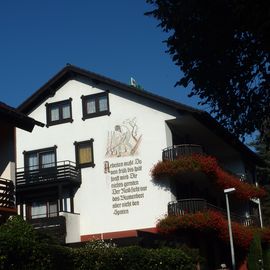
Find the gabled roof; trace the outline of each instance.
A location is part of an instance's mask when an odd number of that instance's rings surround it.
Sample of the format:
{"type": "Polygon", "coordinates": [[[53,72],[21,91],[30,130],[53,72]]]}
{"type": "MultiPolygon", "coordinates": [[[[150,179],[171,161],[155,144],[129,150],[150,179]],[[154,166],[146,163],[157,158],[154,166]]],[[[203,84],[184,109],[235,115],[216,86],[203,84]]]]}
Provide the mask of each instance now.
{"type": "Polygon", "coordinates": [[[227,143],[231,145],[239,151],[246,157],[257,163],[261,163],[262,162],[258,156],[246,146],[240,142],[238,138],[233,135],[206,112],[160,96],[152,93],[120,82],[98,74],[86,70],[72,65],[68,65],[61,70],[39,89],[20,105],[17,109],[24,114],[29,114],[32,110],[38,106],[50,96],[54,94],[60,87],[68,81],[77,77],[81,77],[89,79],[96,83],[100,83],[114,87],[121,90],[144,98],[172,108],[178,111],[190,113],[199,121],[209,128],[220,137],[222,137],[227,143]]]}
{"type": "Polygon", "coordinates": [[[197,111],[197,112],[201,111],[191,107],[171,100],[157,95],[147,91],[143,90],[137,88],[120,82],[98,74],[93,72],[88,71],[72,65],[68,65],[61,70],[39,89],[19,106],[18,110],[26,114],[30,113],[34,108],[40,104],[51,95],[52,95],[65,83],[69,80],[77,77],[78,76],[84,77],[91,80],[95,83],[101,83],[112,86],[125,91],[135,94],[135,95],[144,97],[169,106],[172,106],[180,110],[187,111],[197,111]]]}
{"type": "Polygon", "coordinates": [[[35,125],[37,125],[42,127],[45,125],[33,119],[20,112],[12,107],[11,107],[4,103],[0,102],[0,120],[3,122],[8,123],[16,127],[23,129],[27,131],[32,131],[35,125]]]}

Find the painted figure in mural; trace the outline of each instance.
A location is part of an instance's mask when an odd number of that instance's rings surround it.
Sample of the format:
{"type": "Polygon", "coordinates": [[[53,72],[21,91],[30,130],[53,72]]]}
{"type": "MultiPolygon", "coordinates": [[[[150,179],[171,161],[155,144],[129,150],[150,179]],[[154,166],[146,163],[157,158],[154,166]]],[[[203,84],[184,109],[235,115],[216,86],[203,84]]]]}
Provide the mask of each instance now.
{"type": "Polygon", "coordinates": [[[104,161],[104,173],[106,174],[110,172],[110,168],[109,161],[104,161]]]}
{"type": "Polygon", "coordinates": [[[115,148],[114,146],[115,153],[117,156],[121,156],[125,154],[126,153],[130,153],[130,152],[132,149],[132,144],[130,143],[131,135],[130,129],[127,126],[123,125],[116,125],[115,128],[114,138],[114,142],[115,148]]]}
{"type": "Polygon", "coordinates": [[[134,155],[138,149],[138,148],[142,135],[138,137],[137,132],[138,134],[138,127],[136,123],[136,118],[132,118],[134,119],[127,119],[122,122],[122,124],[115,125],[114,130],[109,134],[108,135],[107,150],[106,155],[108,157],[113,157],[113,156],[117,157],[134,155]]]}

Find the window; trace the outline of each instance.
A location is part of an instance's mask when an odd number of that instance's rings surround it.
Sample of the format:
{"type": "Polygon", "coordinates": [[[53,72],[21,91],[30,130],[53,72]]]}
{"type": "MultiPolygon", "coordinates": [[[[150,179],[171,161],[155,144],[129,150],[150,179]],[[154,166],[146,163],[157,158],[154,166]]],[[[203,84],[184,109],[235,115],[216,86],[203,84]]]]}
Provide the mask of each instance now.
{"type": "Polygon", "coordinates": [[[104,93],[93,94],[95,95],[82,96],[81,99],[82,97],[83,120],[94,117],[105,115],[110,115],[109,106],[108,93],[106,92],[102,92],[104,93]]]}
{"type": "Polygon", "coordinates": [[[87,167],[93,167],[95,166],[94,162],[93,151],[93,139],[91,139],[91,140],[79,142],[74,142],[75,147],[76,159],[77,166],[82,168],[87,167]]]}
{"type": "Polygon", "coordinates": [[[36,150],[32,151],[24,152],[24,157],[25,167],[26,171],[29,171],[40,170],[55,167],[56,165],[56,145],[55,147],[43,149],[36,150]]]}
{"type": "Polygon", "coordinates": [[[53,125],[61,124],[62,123],[73,122],[72,115],[71,103],[72,99],[70,97],[70,99],[58,102],[52,103],[48,103],[46,104],[47,116],[47,127],[53,125]]]}
{"type": "Polygon", "coordinates": [[[46,202],[44,201],[42,202],[34,202],[27,206],[28,207],[28,211],[27,218],[30,219],[42,218],[49,217],[54,217],[58,215],[58,208],[57,201],[50,201],[46,202]]]}

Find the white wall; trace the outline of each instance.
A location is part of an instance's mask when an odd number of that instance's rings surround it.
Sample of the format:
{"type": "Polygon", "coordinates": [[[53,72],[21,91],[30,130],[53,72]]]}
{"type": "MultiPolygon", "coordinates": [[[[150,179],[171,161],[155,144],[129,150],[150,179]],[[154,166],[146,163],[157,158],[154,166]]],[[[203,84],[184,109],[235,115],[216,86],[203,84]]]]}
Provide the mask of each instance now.
{"type": "Polygon", "coordinates": [[[64,216],[66,220],[66,243],[75,243],[80,241],[80,215],[78,214],[69,213],[65,212],[60,212],[59,214],[60,216],[64,216]]]}
{"type": "MultiPolygon", "coordinates": [[[[75,161],[75,152],[74,141],[82,141],[94,138],[94,154],[95,168],[82,168],[82,185],[75,195],[74,204],[76,213],[80,213],[80,234],[84,235],[155,227],[157,220],[167,213],[167,203],[172,199],[170,191],[154,184],[150,175],[150,171],[153,166],[162,156],[162,149],[172,144],[171,134],[164,120],[172,119],[177,116],[175,111],[165,107],[121,91],[107,88],[101,89],[82,82],[71,80],[64,85],[56,93],[54,97],[49,98],[29,115],[39,121],[46,123],[46,112],[45,103],[49,103],[64,100],[72,97],[72,109],[73,123],[67,123],[43,128],[37,127],[30,133],[17,129],[17,167],[23,167],[23,152],[57,145],[57,161],[68,160],[75,161]],[[114,129],[115,125],[122,125],[125,120],[136,118],[138,129],[138,138],[141,134],[141,142],[138,148],[138,152],[135,156],[105,157],[108,135],[114,129]],[[105,90],[110,90],[109,99],[111,115],[82,120],[82,110],[81,95],[87,95],[97,93],[105,90]],[[121,201],[121,207],[113,208],[114,201],[119,196],[113,193],[112,183],[127,183],[133,181],[137,181],[132,187],[140,190],[118,195],[134,195],[138,192],[143,198],[121,201]],[[111,168],[111,172],[121,169],[135,169],[135,160],[137,160],[136,168],[137,178],[131,178],[130,172],[121,174],[129,176],[129,180],[112,181],[112,177],[122,175],[118,173],[113,175],[104,173],[104,161],[108,161],[110,164],[123,163],[122,167],[111,168]],[[127,203],[122,208],[122,202],[127,203]],[[128,162],[133,163],[130,167],[128,162]]],[[[117,190],[121,192],[121,188],[114,188],[117,190]]]]}
{"type": "Polygon", "coordinates": [[[5,179],[12,180],[14,183],[15,181],[15,162],[9,161],[6,165],[6,166],[0,177],[5,179]]]}

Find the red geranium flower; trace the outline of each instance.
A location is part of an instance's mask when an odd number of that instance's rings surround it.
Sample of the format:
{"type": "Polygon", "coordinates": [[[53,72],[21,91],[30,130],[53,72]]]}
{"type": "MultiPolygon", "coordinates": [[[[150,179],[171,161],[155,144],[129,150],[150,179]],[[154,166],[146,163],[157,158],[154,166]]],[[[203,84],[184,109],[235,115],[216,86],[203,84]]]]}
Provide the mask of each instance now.
{"type": "MultiPolygon", "coordinates": [[[[236,176],[223,170],[218,164],[217,160],[214,157],[195,154],[188,156],[182,156],[175,160],[171,160],[161,161],[156,164],[151,170],[151,174],[154,179],[159,180],[165,177],[175,177],[180,175],[184,173],[191,172],[201,171],[217,184],[222,190],[228,188],[233,187],[237,190],[235,191],[234,196],[242,200],[248,200],[251,198],[260,198],[266,195],[265,190],[256,186],[242,181],[236,176]]],[[[182,178],[179,176],[178,180],[182,178]]]]}

